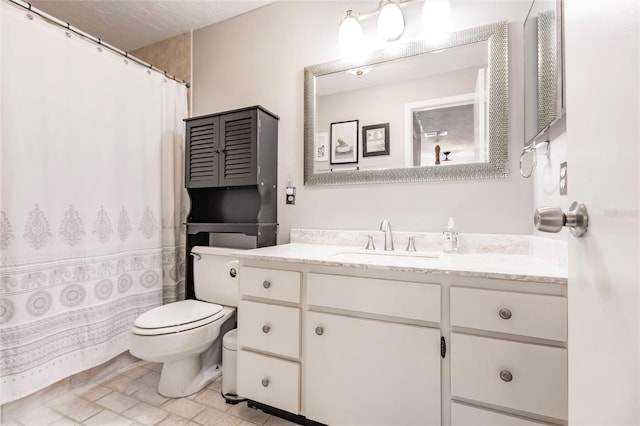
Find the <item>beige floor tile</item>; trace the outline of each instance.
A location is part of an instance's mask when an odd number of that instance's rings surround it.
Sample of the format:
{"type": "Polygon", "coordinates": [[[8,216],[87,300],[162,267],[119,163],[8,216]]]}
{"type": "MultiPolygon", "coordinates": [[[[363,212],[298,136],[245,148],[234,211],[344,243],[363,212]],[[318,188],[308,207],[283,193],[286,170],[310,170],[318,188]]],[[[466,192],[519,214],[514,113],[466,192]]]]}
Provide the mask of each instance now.
{"type": "Polygon", "coordinates": [[[231,407],[226,402],[219,392],[213,390],[205,389],[197,394],[193,401],[195,401],[217,409],[221,411],[226,411],[231,407]]]}
{"type": "Polygon", "coordinates": [[[143,365],[144,366],[138,366],[134,368],[130,368],[124,371],[121,371],[121,375],[122,374],[132,379],[136,379],[144,375],[148,374],[151,370],[150,370],[143,365]]]}
{"type": "MultiPolygon", "coordinates": [[[[40,405],[42,406],[30,407],[29,409],[18,412],[13,419],[14,420],[25,425],[43,424],[44,425],[56,422],[64,417],[63,415],[45,405],[40,405]]],[[[3,426],[6,422],[2,422],[3,426]]]]}
{"type": "MultiPolygon", "coordinates": [[[[190,420],[180,416],[174,414],[170,414],[169,416],[165,418],[162,422],[159,423],[155,426],[200,426],[200,425],[190,420]]],[[[212,424],[208,426],[213,426],[212,424]]]]}
{"type": "Polygon", "coordinates": [[[206,388],[220,392],[221,392],[222,386],[222,377],[221,377],[210,383],[206,388]]]}
{"type": "Polygon", "coordinates": [[[168,412],[150,405],[143,402],[140,403],[132,407],[124,412],[123,415],[143,425],[153,425],[159,422],[168,416],[168,412]]]}
{"type": "Polygon", "coordinates": [[[121,413],[134,406],[139,402],[135,399],[115,391],[97,400],[96,403],[108,409],[117,413],[121,413]]]}
{"type": "Polygon", "coordinates": [[[96,414],[103,409],[92,402],[76,397],[70,401],[54,407],[55,410],[75,421],[82,422],[88,418],[96,414]]]}
{"type": "Polygon", "coordinates": [[[138,400],[157,407],[165,403],[170,399],[163,396],[158,393],[156,388],[149,386],[145,386],[130,396],[138,400]]]}
{"type": "Polygon", "coordinates": [[[99,384],[90,384],[73,390],[74,394],[79,396],[90,401],[95,401],[113,391],[112,389],[106,387],[99,384]]]}
{"type": "Polygon", "coordinates": [[[242,421],[242,419],[228,414],[213,408],[205,408],[202,412],[197,415],[193,420],[199,424],[207,426],[211,425],[222,426],[238,426],[242,421]]]}
{"type": "Polygon", "coordinates": [[[84,424],[88,426],[129,426],[133,424],[133,421],[122,416],[112,412],[108,410],[104,410],[96,415],[86,420],[85,420],[84,424]]]}
{"type": "Polygon", "coordinates": [[[262,411],[253,408],[249,408],[246,403],[240,403],[232,406],[226,413],[239,417],[252,423],[262,425],[268,420],[270,416],[262,411]]]}
{"type": "Polygon", "coordinates": [[[82,426],[82,423],[76,422],[66,417],[64,417],[59,420],[55,422],[49,424],[48,426],[82,426]]]}
{"type": "Polygon", "coordinates": [[[150,386],[157,387],[159,382],[160,377],[160,373],[152,370],[146,374],[136,379],[138,381],[145,384],[150,386]]]}
{"type": "Polygon", "coordinates": [[[132,394],[144,387],[144,384],[124,375],[119,375],[104,383],[104,385],[108,387],[116,390],[127,395],[132,394]]]}
{"type": "Polygon", "coordinates": [[[194,418],[197,414],[205,408],[205,406],[199,403],[190,400],[185,398],[181,398],[179,399],[174,399],[161,406],[161,408],[174,414],[190,419],[194,418]]]}
{"type": "Polygon", "coordinates": [[[161,363],[148,363],[147,368],[156,372],[161,373],[163,364],[161,363]]]}

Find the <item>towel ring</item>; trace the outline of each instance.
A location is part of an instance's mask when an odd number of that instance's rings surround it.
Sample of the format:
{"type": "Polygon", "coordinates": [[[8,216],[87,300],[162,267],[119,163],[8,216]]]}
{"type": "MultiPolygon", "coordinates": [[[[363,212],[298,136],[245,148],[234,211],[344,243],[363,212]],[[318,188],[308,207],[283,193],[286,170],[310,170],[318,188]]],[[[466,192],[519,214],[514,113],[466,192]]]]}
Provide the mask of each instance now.
{"type": "Polygon", "coordinates": [[[550,155],[550,141],[544,141],[537,144],[532,144],[524,148],[521,154],[519,164],[519,170],[521,175],[525,178],[531,177],[535,170],[537,165],[537,149],[541,144],[545,144],[545,155],[548,159],[550,155]],[[531,169],[527,174],[523,169],[523,160],[526,154],[533,153],[533,159],[531,169]]]}

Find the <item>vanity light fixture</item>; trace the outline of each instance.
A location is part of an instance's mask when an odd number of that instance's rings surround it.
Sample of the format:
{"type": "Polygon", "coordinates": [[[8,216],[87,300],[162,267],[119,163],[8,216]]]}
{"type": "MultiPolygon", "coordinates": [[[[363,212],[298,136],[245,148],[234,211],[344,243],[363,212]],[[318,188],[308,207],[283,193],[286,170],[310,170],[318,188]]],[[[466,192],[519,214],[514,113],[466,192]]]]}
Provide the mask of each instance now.
{"type": "Polygon", "coordinates": [[[392,0],[382,0],[377,24],[377,33],[379,37],[388,42],[397,40],[403,34],[405,25],[404,17],[400,8],[399,4],[392,0]]]}
{"type": "Polygon", "coordinates": [[[421,20],[425,35],[430,41],[441,41],[445,37],[447,33],[451,32],[452,23],[451,14],[451,5],[450,0],[425,0],[422,11],[421,20]]]}
{"type": "Polygon", "coordinates": [[[361,54],[364,43],[364,38],[359,20],[359,13],[354,9],[350,9],[345,11],[340,21],[339,33],[338,36],[340,49],[343,56],[348,57],[355,57],[361,54]]]}

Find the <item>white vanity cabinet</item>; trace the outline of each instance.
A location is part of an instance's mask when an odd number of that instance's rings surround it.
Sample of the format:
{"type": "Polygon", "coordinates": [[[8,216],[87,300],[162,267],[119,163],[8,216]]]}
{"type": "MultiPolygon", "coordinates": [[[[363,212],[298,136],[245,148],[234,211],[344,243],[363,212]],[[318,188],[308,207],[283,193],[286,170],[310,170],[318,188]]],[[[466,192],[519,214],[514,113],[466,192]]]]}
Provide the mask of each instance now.
{"type": "Polygon", "coordinates": [[[238,310],[238,393],[251,400],[292,413],[297,421],[333,425],[522,425],[562,425],[567,423],[567,312],[566,286],[561,280],[541,282],[460,275],[389,267],[374,268],[289,259],[275,260],[272,252],[272,257],[242,259],[239,275],[241,299],[238,310]]]}
{"type": "Polygon", "coordinates": [[[480,405],[476,408],[452,403],[452,425],[466,425],[470,419],[490,417],[493,424],[528,424],[529,420],[518,419],[507,414],[515,414],[554,421],[567,421],[567,301],[566,297],[458,287],[452,286],[450,290],[450,320],[453,331],[450,338],[451,360],[451,400],[480,405]],[[491,407],[492,412],[485,411],[484,407],[491,407]]]}
{"type": "Polygon", "coordinates": [[[239,279],[240,295],[241,299],[238,306],[238,364],[237,387],[239,395],[298,415],[300,407],[300,344],[301,310],[299,306],[300,300],[301,272],[265,268],[245,267],[240,269],[239,279]]]}
{"type": "Polygon", "coordinates": [[[338,425],[440,425],[440,385],[441,381],[440,330],[422,325],[403,324],[400,320],[416,318],[440,322],[440,285],[312,273],[307,275],[307,299],[308,309],[305,328],[306,350],[305,367],[306,375],[305,394],[307,418],[325,424],[338,425]],[[373,314],[394,316],[380,320],[365,317],[373,314]],[[318,311],[341,308],[339,314],[318,311]]]}

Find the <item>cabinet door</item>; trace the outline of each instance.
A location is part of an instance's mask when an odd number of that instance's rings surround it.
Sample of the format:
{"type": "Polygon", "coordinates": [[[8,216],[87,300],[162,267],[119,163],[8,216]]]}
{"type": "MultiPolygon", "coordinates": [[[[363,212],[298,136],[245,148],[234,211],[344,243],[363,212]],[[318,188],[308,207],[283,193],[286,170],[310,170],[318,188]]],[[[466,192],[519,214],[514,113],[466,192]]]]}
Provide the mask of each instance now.
{"type": "Polygon", "coordinates": [[[187,188],[193,188],[214,187],[219,185],[219,177],[220,173],[219,168],[220,147],[219,138],[219,117],[205,117],[198,120],[188,121],[186,125],[186,135],[187,139],[186,154],[185,180],[187,188]]]}
{"type": "Polygon", "coordinates": [[[253,185],[257,184],[257,110],[253,109],[220,116],[221,155],[220,164],[221,169],[220,180],[220,186],[230,186],[253,185]]]}
{"type": "Polygon", "coordinates": [[[439,425],[441,420],[440,375],[440,331],[435,329],[314,312],[308,312],[306,326],[306,382],[305,387],[306,417],[325,424],[340,425],[439,425]]]}

